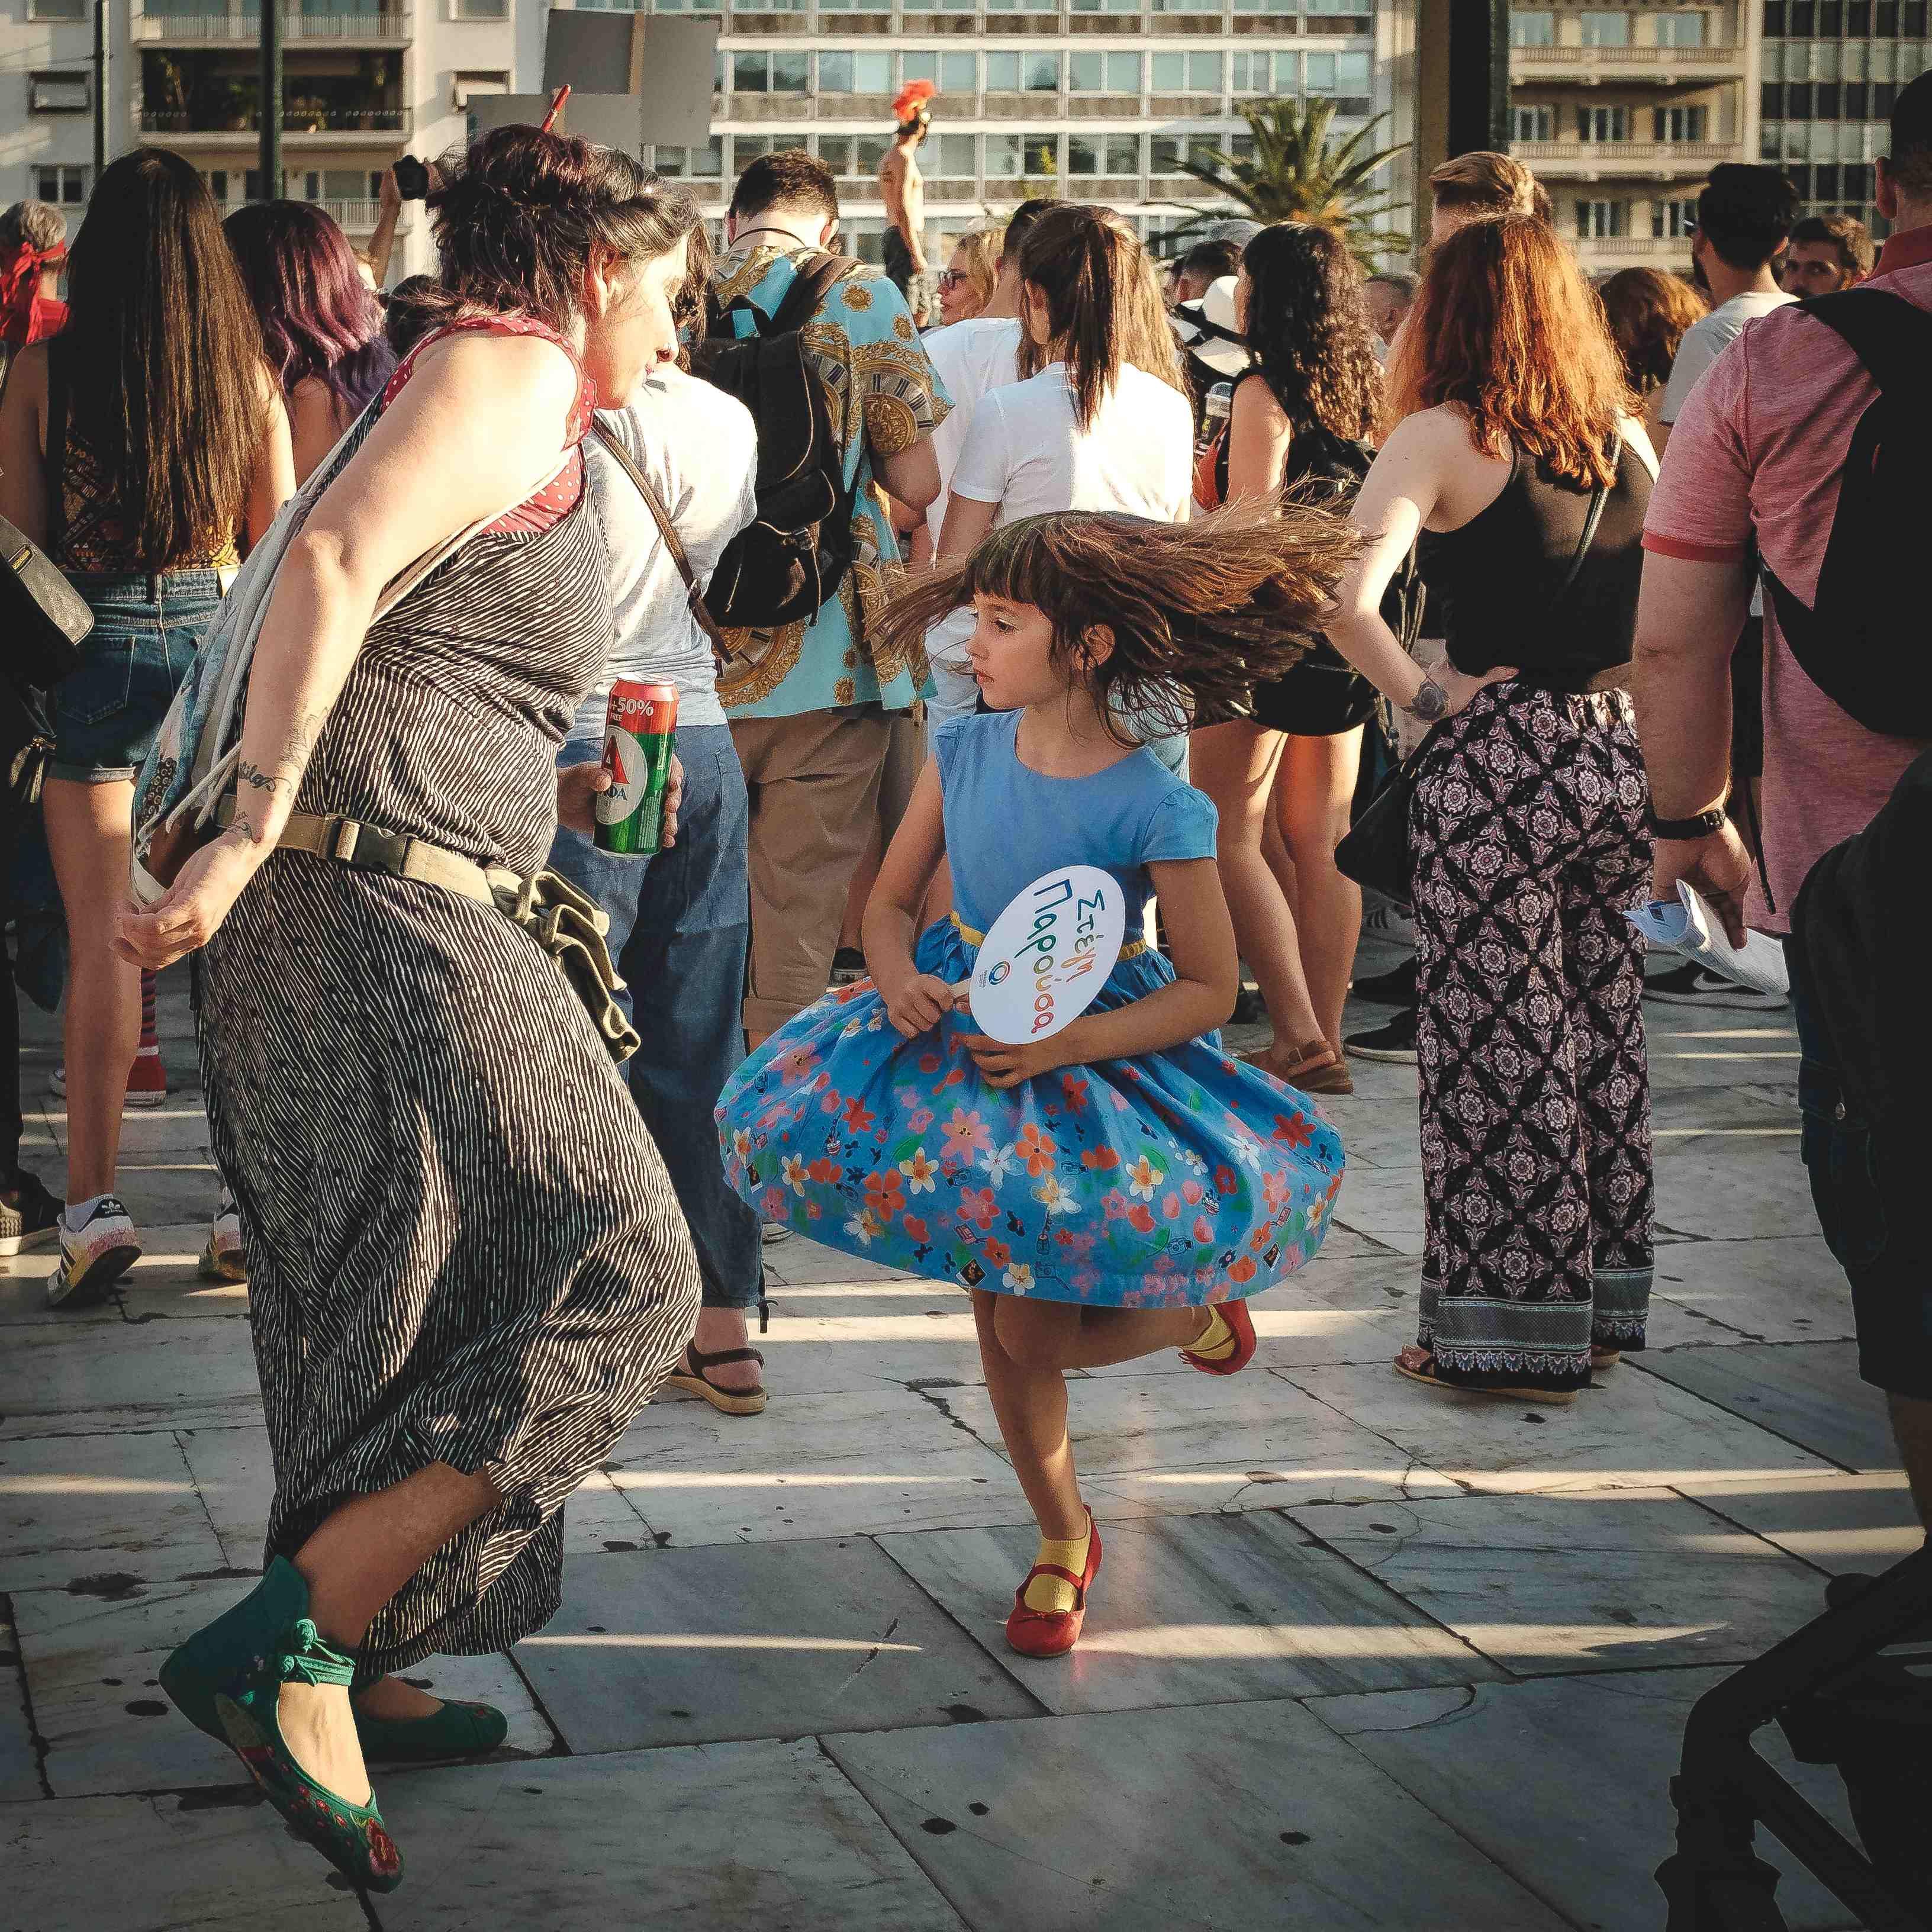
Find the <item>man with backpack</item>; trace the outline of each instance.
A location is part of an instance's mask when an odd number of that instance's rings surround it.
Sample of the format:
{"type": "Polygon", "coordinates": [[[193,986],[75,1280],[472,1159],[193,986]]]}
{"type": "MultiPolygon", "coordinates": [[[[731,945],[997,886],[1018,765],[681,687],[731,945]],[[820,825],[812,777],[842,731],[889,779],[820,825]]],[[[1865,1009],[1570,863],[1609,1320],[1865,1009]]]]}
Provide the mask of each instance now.
{"type": "Polygon", "coordinates": [[[1872,278],[1857,287],[1766,313],[1725,349],[1683,404],[1646,518],[1646,566],[1636,639],[1637,722],[1652,788],[1657,896],[1674,900],[1681,880],[1703,895],[1737,942],[1748,926],[1779,934],[1800,928],[1792,956],[1804,1154],[1825,1236],[1850,1279],[1863,1378],[1884,1390],[1920,1515],[1932,1519],[1932,1247],[1914,1194],[1926,1099],[1911,1069],[1932,1070],[1932,1042],[1924,1042],[1923,953],[1909,964],[1910,999],[1879,999],[1899,934],[1918,930],[1930,838],[1907,867],[1863,868],[1864,890],[1844,862],[1932,736],[1920,545],[1925,497],[1922,476],[1932,414],[1932,76],[1921,76],[1897,97],[1888,158],[1877,163],[1877,202],[1894,228],[1872,278]],[[1752,592],[1756,568],[1764,588],[1762,874],[1729,818],[1730,661],[1752,592]],[[1808,922],[1800,888],[1836,893],[1830,916],[1808,922]],[[1873,1067],[1888,1068],[1898,1108],[1872,1104],[1873,1067]],[[1855,924],[1889,936],[1870,951],[1845,944],[1855,924]]]}
{"type": "Polygon", "coordinates": [[[838,227],[838,206],[830,169],[802,148],[760,157],[738,179],[727,220],[727,247],[713,272],[709,333],[697,366],[747,404],[759,432],[758,520],[721,560],[709,600],[734,656],[719,687],[750,793],[751,955],[744,1020],[752,1046],[826,992],[851,874],[872,836],[892,716],[910,708],[928,680],[922,656],[874,654],[872,638],[899,553],[877,484],[916,511],[926,508],[940,488],[931,438],[950,407],[900,293],[880,271],[827,253],[838,227]]]}

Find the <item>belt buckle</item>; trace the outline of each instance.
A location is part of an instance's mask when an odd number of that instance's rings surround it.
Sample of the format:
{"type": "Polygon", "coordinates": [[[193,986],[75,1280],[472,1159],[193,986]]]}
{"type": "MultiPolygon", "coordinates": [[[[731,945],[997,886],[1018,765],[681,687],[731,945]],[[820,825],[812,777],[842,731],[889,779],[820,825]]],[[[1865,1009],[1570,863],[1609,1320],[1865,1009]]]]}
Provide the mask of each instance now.
{"type": "Polygon", "coordinates": [[[332,856],[339,862],[400,877],[403,876],[415,841],[413,836],[369,824],[345,819],[339,822],[333,837],[332,856]]]}

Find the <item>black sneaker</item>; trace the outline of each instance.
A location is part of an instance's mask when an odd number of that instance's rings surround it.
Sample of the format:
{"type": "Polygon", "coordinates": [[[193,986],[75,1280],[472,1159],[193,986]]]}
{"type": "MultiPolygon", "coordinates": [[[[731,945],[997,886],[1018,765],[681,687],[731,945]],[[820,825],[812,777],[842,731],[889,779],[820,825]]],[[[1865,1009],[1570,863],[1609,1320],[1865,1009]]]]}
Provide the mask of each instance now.
{"type": "Polygon", "coordinates": [[[52,1238],[58,1226],[62,1204],[46,1190],[37,1176],[24,1169],[16,1169],[12,1183],[0,1192],[0,1256],[14,1256],[52,1238]]]}
{"type": "Polygon", "coordinates": [[[1370,1060],[1414,1064],[1418,1058],[1416,1044],[1417,1010],[1412,1006],[1402,1008],[1384,1026],[1348,1036],[1343,1043],[1348,1054],[1370,1060]]]}
{"type": "Polygon", "coordinates": [[[842,946],[836,952],[830,976],[829,986],[834,988],[850,985],[866,976],[867,966],[862,952],[856,949],[842,946]]]}
{"type": "Polygon", "coordinates": [[[1642,997],[1662,1004],[1716,1010],[1773,1012],[1784,1010],[1789,1002],[1782,996],[1757,992],[1687,960],[1678,966],[1647,975],[1642,997]]]}
{"type": "Polygon", "coordinates": [[[1234,1010],[1228,1023],[1235,1025],[1251,1025],[1264,1023],[1268,1018],[1267,1009],[1258,990],[1243,986],[1238,992],[1234,1010]]]}
{"type": "Polygon", "coordinates": [[[1412,957],[1383,973],[1354,982],[1351,990],[1353,996],[1371,1003],[1407,1007],[1416,1004],[1418,990],[1418,965],[1412,957]]]}

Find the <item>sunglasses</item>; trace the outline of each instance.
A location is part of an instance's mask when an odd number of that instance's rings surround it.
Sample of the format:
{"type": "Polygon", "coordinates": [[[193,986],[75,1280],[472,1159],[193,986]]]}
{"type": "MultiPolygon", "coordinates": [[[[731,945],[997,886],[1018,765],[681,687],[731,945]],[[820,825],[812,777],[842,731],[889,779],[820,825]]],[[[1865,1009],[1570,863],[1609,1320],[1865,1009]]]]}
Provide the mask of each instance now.
{"type": "Polygon", "coordinates": [[[968,278],[963,272],[948,268],[940,272],[937,278],[937,286],[940,292],[946,292],[967,281],[968,278]]]}

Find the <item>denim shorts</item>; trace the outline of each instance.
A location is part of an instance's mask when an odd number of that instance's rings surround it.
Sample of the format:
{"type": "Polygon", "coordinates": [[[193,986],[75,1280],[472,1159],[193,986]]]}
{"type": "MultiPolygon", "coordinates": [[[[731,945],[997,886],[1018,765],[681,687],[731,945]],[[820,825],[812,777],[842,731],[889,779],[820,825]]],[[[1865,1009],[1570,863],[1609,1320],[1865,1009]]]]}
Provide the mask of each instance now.
{"type": "Polygon", "coordinates": [[[1862,1379],[1890,1394],[1932,1401],[1932,1258],[1923,1234],[1922,1185],[1895,1149],[1888,1150],[1876,1126],[1864,1118],[1846,1092],[1828,1034],[1795,982],[1792,1003],[1800,1048],[1801,1148],[1822,1234],[1850,1286],[1862,1379]]]}
{"type": "Polygon", "coordinates": [[[56,746],[49,776],[88,784],[132,781],[214,617],[223,590],[218,573],[196,568],[154,575],[76,575],[70,580],[94,614],[95,627],[82,644],[80,665],[51,694],[56,746]]]}

